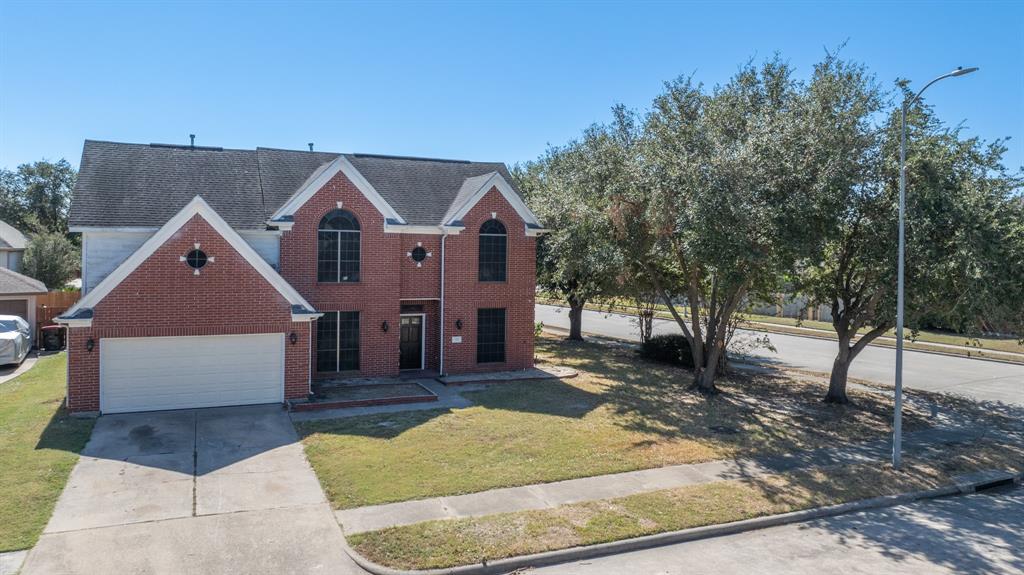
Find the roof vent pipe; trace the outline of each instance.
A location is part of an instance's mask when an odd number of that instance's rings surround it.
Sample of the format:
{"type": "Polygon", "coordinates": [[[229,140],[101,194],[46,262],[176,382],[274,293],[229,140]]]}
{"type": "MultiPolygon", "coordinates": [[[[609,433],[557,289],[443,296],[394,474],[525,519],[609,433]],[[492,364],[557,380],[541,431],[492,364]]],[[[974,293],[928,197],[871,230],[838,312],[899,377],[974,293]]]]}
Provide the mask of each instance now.
{"type": "Polygon", "coordinates": [[[190,147],[194,149],[195,145],[195,134],[189,134],[190,140],[190,147]]]}
{"type": "Polygon", "coordinates": [[[310,150],[312,152],[314,147],[314,143],[313,142],[309,142],[311,143],[308,143],[309,148],[309,152],[310,150]]]}

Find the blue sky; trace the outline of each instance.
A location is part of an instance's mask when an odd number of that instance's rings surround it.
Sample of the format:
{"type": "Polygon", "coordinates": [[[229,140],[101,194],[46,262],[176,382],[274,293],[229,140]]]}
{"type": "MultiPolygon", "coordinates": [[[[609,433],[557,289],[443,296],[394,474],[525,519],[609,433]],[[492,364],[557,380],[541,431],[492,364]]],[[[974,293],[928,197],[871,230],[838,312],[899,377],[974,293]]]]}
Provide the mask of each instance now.
{"type": "Polygon", "coordinates": [[[872,3],[473,3],[25,3],[0,1],[0,168],[46,157],[78,163],[83,139],[187,143],[189,133],[197,133],[197,144],[241,148],[261,146],[303,149],[312,140],[318,150],[379,153],[514,162],[536,158],[549,143],[561,144],[595,121],[606,121],[613,103],[645,108],[667,80],[686,73],[709,85],[724,82],[742,62],[780,52],[805,77],[824,51],[847,41],[843,56],[866,63],[887,87],[898,77],[912,78],[915,87],[958,65],[982,67],[981,72],[934,86],[927,95],[941,117],[987,139],[1011,136],[1008,166],[1024,166],[1024,3],[872,3]]]}

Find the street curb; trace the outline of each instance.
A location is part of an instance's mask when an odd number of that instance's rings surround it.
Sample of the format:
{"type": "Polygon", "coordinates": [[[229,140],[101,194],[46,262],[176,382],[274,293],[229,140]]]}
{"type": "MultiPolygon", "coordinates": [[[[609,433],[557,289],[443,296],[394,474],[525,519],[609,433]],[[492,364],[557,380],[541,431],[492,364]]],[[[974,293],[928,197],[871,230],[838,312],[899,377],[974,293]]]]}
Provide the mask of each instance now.
{"type": "MultiPolygon", "coordinates": [[[[955,484],[933,489],[879,497],[829,506],[743,520],[724,524],[699,527],[604,543],[508,558],[477,564],[438,569],[420,570],[399,570],[380,565],[362,556],[349,546],[346,539],[343,543],[343,549],[360,567],[375,575],[499,575],[530,567],[540,567],[635,551],[672,544],[716,537],[868,510],[907,504],[915,501],[974,492],[979,485],[986,484],[984,480],[979,482],[955,484]]],[[[1016,485],[1024,478],[1024,473],[1009,474],[1016,485]]]]}

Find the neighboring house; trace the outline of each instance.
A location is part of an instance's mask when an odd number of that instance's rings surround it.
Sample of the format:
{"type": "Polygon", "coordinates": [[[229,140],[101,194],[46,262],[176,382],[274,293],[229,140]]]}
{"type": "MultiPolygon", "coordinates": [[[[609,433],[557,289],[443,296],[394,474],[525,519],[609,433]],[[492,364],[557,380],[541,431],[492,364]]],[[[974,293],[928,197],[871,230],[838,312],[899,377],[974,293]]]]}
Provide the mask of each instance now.
{"type": "Polygon", "coordinates": [[[307,399],[312,378],[395,376],[405,369],[455,373],[525,369],[532,366],[536,237],[545,230],[520,198],[504,164],[267,149],[246,150],[86,141],[70,214],[70,231],[82,233],[83,298],[57,321],[69,327],[68,407],[75,412],[116,412],[276,402],[307,399]]]}
{"type": "Polygon", "coordinates": [[[14,315],[22,317],[29,323],[34,338],[36,333],[36,296],[48,293],[47,287],[41,282],[6,268],[0,267],[0,315],[14,315]]]}
{"type": "Polygon", "coordinates": [[[19,230],[0,220],[0,315],[14,315],[22,317],[29,323],[34,338],[36,333],[36,295],[47,293],[47,288],[42,282],[21,274],[23,255],[28,243],[27,239],[19,230]]]}
{"type": "Polygon", "coordinates": [[[28,241],[26,237],[18,230],[5,222],[0,221],[0,268],[8,269],[20,273],[22,270],[22,263],[24,252],[27,247],[28,241]]]}

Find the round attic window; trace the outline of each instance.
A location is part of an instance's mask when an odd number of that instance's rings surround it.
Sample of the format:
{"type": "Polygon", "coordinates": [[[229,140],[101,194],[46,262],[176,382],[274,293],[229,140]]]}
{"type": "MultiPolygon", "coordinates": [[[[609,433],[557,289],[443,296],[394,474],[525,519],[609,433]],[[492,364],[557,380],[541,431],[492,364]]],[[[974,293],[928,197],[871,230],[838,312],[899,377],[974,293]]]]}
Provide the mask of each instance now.
{"type": "Polygon", "coordinates": [[[199,249],[194,249],[187,254],[185,260],[188,266],[195,270],[199,270],[207,264],[208,259],[206,253],[199,249]]]}
{"type": "Polygon", "coordinates": [[[422,247],[418,246],[412,250],[411,254],[411,258],[416,262],[421,262],[425,260],[427,256],[426,250],[422,247]]]}

